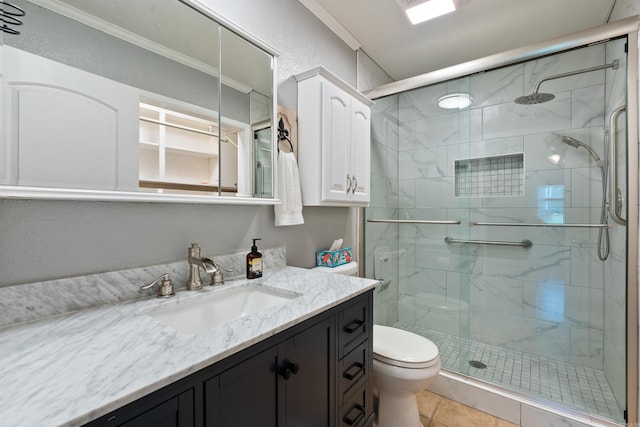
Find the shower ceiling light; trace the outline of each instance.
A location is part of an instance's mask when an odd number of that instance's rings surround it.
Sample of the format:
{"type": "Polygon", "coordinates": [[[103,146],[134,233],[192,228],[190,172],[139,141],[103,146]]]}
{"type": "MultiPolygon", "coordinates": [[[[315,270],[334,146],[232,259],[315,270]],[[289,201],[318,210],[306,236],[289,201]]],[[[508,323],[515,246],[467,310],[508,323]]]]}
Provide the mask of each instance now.
{"type": "Polygon", "coordinates": [[[454,11],[456,10],[453,0],[398,0],[412,24],[415,25],[420,23],[437,17],[454,11]]]}
{"type": "Polygon", "coordinates": [[[472,102],[472,98],[469,94],[465,93],[454,93],[440,96],[437,101],[439,107],[445,109],[462,109],[470,106],[472,102]]]}

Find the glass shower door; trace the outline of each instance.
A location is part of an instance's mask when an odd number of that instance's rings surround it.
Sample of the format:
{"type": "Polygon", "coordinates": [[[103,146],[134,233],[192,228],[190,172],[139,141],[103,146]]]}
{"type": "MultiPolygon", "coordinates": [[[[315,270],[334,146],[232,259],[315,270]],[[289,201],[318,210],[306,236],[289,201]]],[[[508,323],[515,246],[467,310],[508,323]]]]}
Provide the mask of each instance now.
{"type": "MultiPolygon", "coordinates": [[[[400,222],[366,223],[367,276],[383,279],[383,289],[375,294],[375,322],[392,325],[424,335],[438,345],[443,368],[547,401],[620,422],[626,405],[626,371],[626,227],[609,219],[607,208],[612,199],[611,138],[626,142],[624,106],[626,102],[626,38],[622,38],[492,70],[378,99],[373,109],[372,150],[372,202],[365,215],[369,219],[389,218],[400,222]],[[438,106],[438,99],[456,93],[469,94],[473,103],[468,107],[447,110],[438,106]],[[549,93],[544,103],[534,103],[530,93],[539,81],[540,92],[549,93]],[[460,224],[434,224],[429,221],[453,221],[460,224]]],[[[626,151],[622,142],[613,154],[618,161],[618,186],[622,195],[626,194],[625,178],[626,151]]]]}

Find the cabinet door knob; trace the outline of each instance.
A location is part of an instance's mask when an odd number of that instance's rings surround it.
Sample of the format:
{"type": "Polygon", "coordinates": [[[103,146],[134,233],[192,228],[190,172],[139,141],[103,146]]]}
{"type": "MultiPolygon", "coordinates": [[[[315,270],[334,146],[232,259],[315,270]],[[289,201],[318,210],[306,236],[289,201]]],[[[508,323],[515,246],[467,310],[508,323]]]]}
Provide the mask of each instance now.
{"type": "Polygon", "coordinates": [[[282,377],[286,380],[290,378],[292,374],[294,375],[298,373],[299,371],[299,364],[290,362],[287,362],[286,365],[280,368],[279,373],[282,377]]]}
{"type": "Polygon", "coordinates": [[[299,371],[299,364],[295,363],[289,362],[289,366],[288,367],[294,375],[298,373],[299,371]]]}

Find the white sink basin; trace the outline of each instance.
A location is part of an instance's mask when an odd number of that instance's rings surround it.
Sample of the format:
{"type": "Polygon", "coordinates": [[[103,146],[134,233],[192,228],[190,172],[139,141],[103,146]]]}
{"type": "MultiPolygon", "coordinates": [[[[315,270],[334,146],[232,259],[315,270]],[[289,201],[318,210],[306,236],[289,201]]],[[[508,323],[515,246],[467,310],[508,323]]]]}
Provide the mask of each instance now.
{"type": "Polygon", "coordinates": [[[146,314],[182,333],[189,334],[195,334],[240,318],[248,315],[255,314],[267,308],[283,304],[301,295],[300,294],[253,284],[249,284],[230,288],[213,291],[206,295],[187,299],[183,301],[172,302],[147,310],[146,314]]]}

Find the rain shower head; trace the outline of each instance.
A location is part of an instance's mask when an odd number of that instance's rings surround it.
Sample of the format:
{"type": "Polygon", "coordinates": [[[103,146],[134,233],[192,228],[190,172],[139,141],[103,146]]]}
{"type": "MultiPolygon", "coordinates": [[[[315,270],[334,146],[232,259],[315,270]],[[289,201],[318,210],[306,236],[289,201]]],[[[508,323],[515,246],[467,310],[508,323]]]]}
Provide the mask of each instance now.
{"type": "Polygon", "coordinates": [[[535,92],[529,95],[521,96],[515,99],[515,103],[525,105],[538,104],[550,101],[554,99],[555,95],[547,93],[535,92]]]}
{"type": "Polygon", "coordinates": [[[600,158],[594,150],[589,146],[581,141],[576,139],[569,136],[563,136],[562,138],[562,142],[572,147],[577,149],[581,147],[587,150],[594,159],[597,162],[601,160],[600,158]]]}
{"type": "Polygon", "coordinates": [[[521,96],[515,99],[515,103],[525,105],[538,104],[550,101],[554,99],[555,95],[547,93],[540,93],[539,90],[541,84],[546,81],[575,75],[599,70],[607,68],[617,69],[619,65],[619,60],[613,60],[611,63],[593,67],[550,76],[541,79],[537,82],[533,91],[530,95],[521,96]]]}

